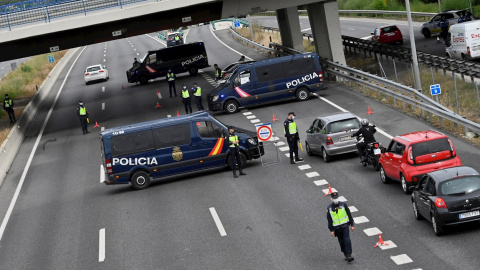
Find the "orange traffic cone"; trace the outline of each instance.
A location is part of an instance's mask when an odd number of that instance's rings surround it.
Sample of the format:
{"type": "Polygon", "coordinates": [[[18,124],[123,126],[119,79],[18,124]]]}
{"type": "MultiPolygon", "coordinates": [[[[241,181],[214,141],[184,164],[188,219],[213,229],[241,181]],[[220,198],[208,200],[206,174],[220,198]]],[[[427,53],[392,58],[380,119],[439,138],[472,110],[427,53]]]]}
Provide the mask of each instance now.
{"type": "Polygon", "coordinates": [[[376,248],[377,246],[384,245],[388,246],[388,243],[385,243],[382,238],[381,235],[381,233],[379,233],[379,240],[375,246],[373,247],[376,248]]]}
{"type": "Polygon", "coordinates": [[[333,191],[332,192],[331,186],[329,183],[328,187],[328,191],[324,196],[330,195],[333,191]]]}
{"type": "Polygon", "coordinates": [[[95,126],[92,128],[100,127],[97,122],[96,120],[95,122],[95,126]]]}
{"type": "Polygon", "coordinates": [[[200,126],[200,124],[201,123],[197,122],[197,126],[200,126]]]}
{"type": "Polygon", "coordinates": [[[180,116],[178,109],[177,111],[177,116],[180,116]]]}
{"type": "Polygon", "coordinates": [[[272,114],[272,122],[277,121],[279,121],[279,119],[274,116],[276,115],[272,114]]]}
{"type": "Polygon", "coordinates": [[[122,85],[122,90],[125,90],[125,88],[123,84],[122,85]]]}
{"type": "Polygon", "coordinates": [[[158,101],[157,104],[155,108],[161,108],[162,107],[159,103],[158,101]]]}
{"type": "Polygon", "coordinates": [[[370,114],[374,114],[375,113],[371,110],[370,106],[368,106],[368,110],[367,114],[370,115],[370,114]]]}

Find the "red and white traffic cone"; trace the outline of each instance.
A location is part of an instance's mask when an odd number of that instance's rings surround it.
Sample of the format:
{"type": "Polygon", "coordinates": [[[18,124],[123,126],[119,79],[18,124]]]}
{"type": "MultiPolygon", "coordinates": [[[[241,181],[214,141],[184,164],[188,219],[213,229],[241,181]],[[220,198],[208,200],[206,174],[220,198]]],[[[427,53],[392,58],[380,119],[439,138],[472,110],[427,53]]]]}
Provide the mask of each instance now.
{"type": "Polygon", "coordinates": [[[178,109],[177,111],[177,116],[180,116],[178,109]]]}
{"type": "Polygon", "coordinates": [[[331,186],[329,183],[328,188],[328,192],[323,196],[327,196],[331,194],[332,192],[333,194],[332,188],[331,190],[331,186]]]}
{"type": "Polygon", "coordinates": [[[379,240],[375,246],[373,247],[376,248],[378,246],[383,245],[388,246],[388,243],[385,243],[382,238],[381,233],[379,233],[379,240]]]}
{"type": "Polygon", "coordinates": [[[97,122],[96,120],[95,122],[95,126],[92,128],[100,127],[97,122]]]}
{"type": "Polygon", "coordinates": [[[161,108],[162,107],[159,103],[158,101],[157,104],[155,108],[161,108]]]}
{"type": "Polygon", "coordinates": [[[272,122],[277,121],[279,121],[279,119],[274,116],[276,115],[272,114],[272,122]]]}
{"type": "Polygon", "coordinates": [[[370,106],[368,106],[368,110],[367,115],[373,114],[375,113],[371,110],[370,106]]]}

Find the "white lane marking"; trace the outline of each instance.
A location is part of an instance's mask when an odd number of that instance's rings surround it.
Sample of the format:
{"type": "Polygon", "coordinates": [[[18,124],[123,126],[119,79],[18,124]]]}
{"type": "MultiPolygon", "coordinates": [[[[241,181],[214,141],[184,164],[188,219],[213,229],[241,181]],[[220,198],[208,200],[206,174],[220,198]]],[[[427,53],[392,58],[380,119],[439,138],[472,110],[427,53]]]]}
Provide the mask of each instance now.
{"type": "Polygon", "coordinates": [[[413,262],[413,261],[409,256],[405,254],[400,254],[402,255],[393,256],[389,257],[398,265],[400,265],[413,262]]]}
{"type": "Polygon", "coordinates": [[[100,166],[100,183],[102,183],[106,180],[105,179],[104,167],[102,163],[100,166]]]}
{"type": "Polygon", "coordinates": [[[135,51],[136,51],[135,47],[134,50],[135,51]]]}
{"type": "Polygon", "coordinates": [[[167,115],[167,117],[171,117],[171,115],[167,115]]]}
{"type": "Polygon", "coordinates": [[[105,86],[102,87],[102,92],[105,92],[105,86]]]}
{"type": "Polygon", "coordinates": [[[190,31],[187,31],[183,37],[185,45],[187,42],[187,37],[190,31]]]}
{"type": "Polygon", "coordinates": [[[355,31],[355,29],[351,28],[346,28],[351,31],[355,31]]]}
{"type": "MultiPolygon", "coordinates": [[[[330,101],[322,97],[315,93],[313,95],[317,96],[320,99],[331,105],[336,108],[342,111],[343,112],[349,112],[349,111],[330,101]]],[[[376,130],[381,134],[390,139],[393,139],[393,136],[389,134],[377,127],[376,126],[376,130]]]]}
{"type": "Polygon", "coordinates": [[[310,28],[305,28],[307,29],[302,29],[301,32],[307,31],[312,29],[310,28]]]}
{"type": "Polygon", "coordinates": [[[244,55],[245,57],[245,59],[249,60],[253,60],[253,59],[235,50],[227,45],[218,38],[214,33],[210,24],[210,31],[212,34],[219,42],[232,51],[240,55],[244,55]]]}
{"type": "Polygon", "coordinates": [[[102,103],[102,110],[105,110],[105,103],[102,103]]]}
{"type": "Polygon", "coordinates": [[[291,154],[287,153],[284,155],[289,158],[291,156],[289,155],[291,154]]]}
{"type": "Polygon", "coordinates": [[[348,207],[351,213],[356,212],[359,210],[354,206],[350,206],[348,207]]]}
{"type": "Polygon", "coordinates": [[[251,123],[258,123],[261,121],[258,119],[253,119],[255,120],[251,120],[251,123]]]}
{"type": "Polygon", "coordinates": [[[64,80],[61,85],[59,90],[49,111],[45,119],[41,129],[38,135],[29,157],[26,164],[12,199],[7,211],[0,227],[0,242],[2,238],[8,222],[13,210],[24,182],[32,161],[37,148],[42,137],[48,121],[51,115],[64,86],[68,77],[76,62],[87,47],[86,45],[74,61],[66,75],[64,80]]]}
{"type": "Polygon", "coordinates": [[[103,262],[105,259],[105,228],[101,228],[99,232],[99,262],[103,262]]]}
{"type": "Polygon", "coordinates": [[[302,170],[311,169],[311,166],[307,164],[305,165],[298,166],[299,169],[302,170]]]}
{"type": "Polygon", "coordinates": [[[366,40],[370,39],[372,36],[371,35],[369,36],[363,37],[360,39],[366,40]]]}
{"type": "MultiPolygon", "coordinates": [[[[273,137],[274,142],[275,141],[279,141],[281,139],[278,137],[273,137]]],[[[272,135],[273,135],[273,134],[272,133],[272,135]]]]}
{"type": "Polygon", "coordinates": [[[106,59],[103,59],[103,62],[106,62],[106,59]]]}
{"type": "Polygon", "coordinates": [[[289,147],[287,146],[285,147],[280,147],[279,150],[283,152],[284,151],[288,151],[289,149],[289,147]]]}
{"type": "Polygon", "coordinates": [[[252,119],[257,117],[254,115],[250,115],[245,117],[248,119],[252,119]]]}
{"type": "Polygon", "coordinates": [[[104,50],[104,53],[106,53],[106,50],[104,50]]]}
{"type": "Polygon", "coordinates": [[[105,127],[101,127],[101,131],[104,131],[105,129],[105,127]]]}
{"type": "Polygon", "coordinates": [[[368,218],[364,216],[359,216],[361,217],[355,217],[353,218],[355,223],[358,224],[369,222],[368,218]]]}
{"type": "Polygon", "coordinates": [[[326,185],[329,183],[324,179],[320,180],[314,181],[314,184],[317,186],[326,185]]]}
{"type": "Polygon", "coordinates": [[[349,201],[343,196],[339,196],[338,200],[341,202],[344,202],[349,201]]]}
{"type": "Polygon", "coordinates": [[[277,142],[276,141],[276,146],[281,146],[285,145],[285,143],[281,141],[277,142]]]}
{"type": "Polygon", "coordinates": [[[306,173],[306,176],[310,178],[314,177],[319,176],[319,173],[317,172],[308,172],[310,173],[306,173]]]}
{"type": "MultiPolygon", "coordinates": [[[[329,192],[329,189],[322,189],[322,191],[325,195],[326,194],[329,192]]],[[[335,188],[331,188],[331,191],[334,192],[338,192],[335,188]]]]}
{"type": "Polygon", "coordinates": [[[140,53],[137,53],[137,57],[139,54],[140,53]]]}
{"type": "Polygon", "coordinates": [[[133,44],[132,47],[134,47],[133,44]]]}
{"type": "Polygon", "coordinates": [[[104,54],[104,57],[106,57],[106,54],[104,54]]]}
{"type": "Polygon", "coordinates": [[[387,245],[379,245],[378,247],[383,250],[385,250],[395,248],[398,246],[390,240],[388,240],[383,242],[386,244],[389,244],[387,245]]]}
{"type": "Polygon", "coordinates": [[[368,236],[372,236],[377,235],[383,233],[376,227],[372,227],[374,228],[363,229],[364,233],[368,236]]]}
{"type": "Polygon", "coordinates": [[[253,113],[251,112],[247,112],[243,113],[243,115],[251,115],[253,113]]]}
{"type": "Polygon", "coordinates": [[[163,45],[166,46],[166,43],[165,43],[157,38],[150,36],[152,35],[146,34],[145,35],[147,36],[158,42],[163,45]]]}
{"type": "Polygon", "coordinates": [[[209,208],[209,209],[217,227],[219,231],[221,236],[225,236],[227,235],[223,226],[220,220],[214,207],[209,208]]]}

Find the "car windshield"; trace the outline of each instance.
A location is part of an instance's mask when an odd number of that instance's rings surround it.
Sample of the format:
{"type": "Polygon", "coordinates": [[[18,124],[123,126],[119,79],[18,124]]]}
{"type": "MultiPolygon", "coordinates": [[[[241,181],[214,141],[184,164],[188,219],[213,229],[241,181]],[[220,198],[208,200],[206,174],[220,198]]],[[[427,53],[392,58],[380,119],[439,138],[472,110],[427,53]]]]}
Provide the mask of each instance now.
{"type": "Polygon", "coordinates": [[[95,67],[91,67],[87,68],[87,72],[91,72],[98,71],[102,68],[99,66],[93,66],[95,67]]]}
{"type": "Polygon", "coordinates": [[[443,195],[461,195],[471,193],[480,190],[480,175],[474,175],[472,176],[463,176],[446,181],[441,183],[440,190],[443,195]]]}
{"type": "Polygon", "coordinates": [[[351,119],[346,119],[333,122],[328,124],[326,129],[326,133],[328,134],[341,132],[345,132],[349,131],[353,129],[357,129],[360,127],[360,123],[358,119],[356,118],[349,118],[351,119]]]}
{"type": "Polygon", "coordinates": [[[415,144],[412,146],[413,156],[414,159],[419,156],[451,150],[451,148],[447,138],[443,138],[439,139],[428,141],[423,142],[415,144]]]}

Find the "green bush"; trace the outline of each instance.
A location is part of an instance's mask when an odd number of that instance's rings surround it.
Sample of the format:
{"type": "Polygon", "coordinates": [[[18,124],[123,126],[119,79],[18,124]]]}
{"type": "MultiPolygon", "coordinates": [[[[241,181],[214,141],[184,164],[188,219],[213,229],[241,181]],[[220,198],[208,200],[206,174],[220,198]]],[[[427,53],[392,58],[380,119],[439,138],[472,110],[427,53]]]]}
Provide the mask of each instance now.
{"type": "Polygon", "coordinates": [[[30,66],[23,64],[21,66],[21,71],[24,72],[28,72],[28,73],[32,71],[32,68],[30,66]]]}

